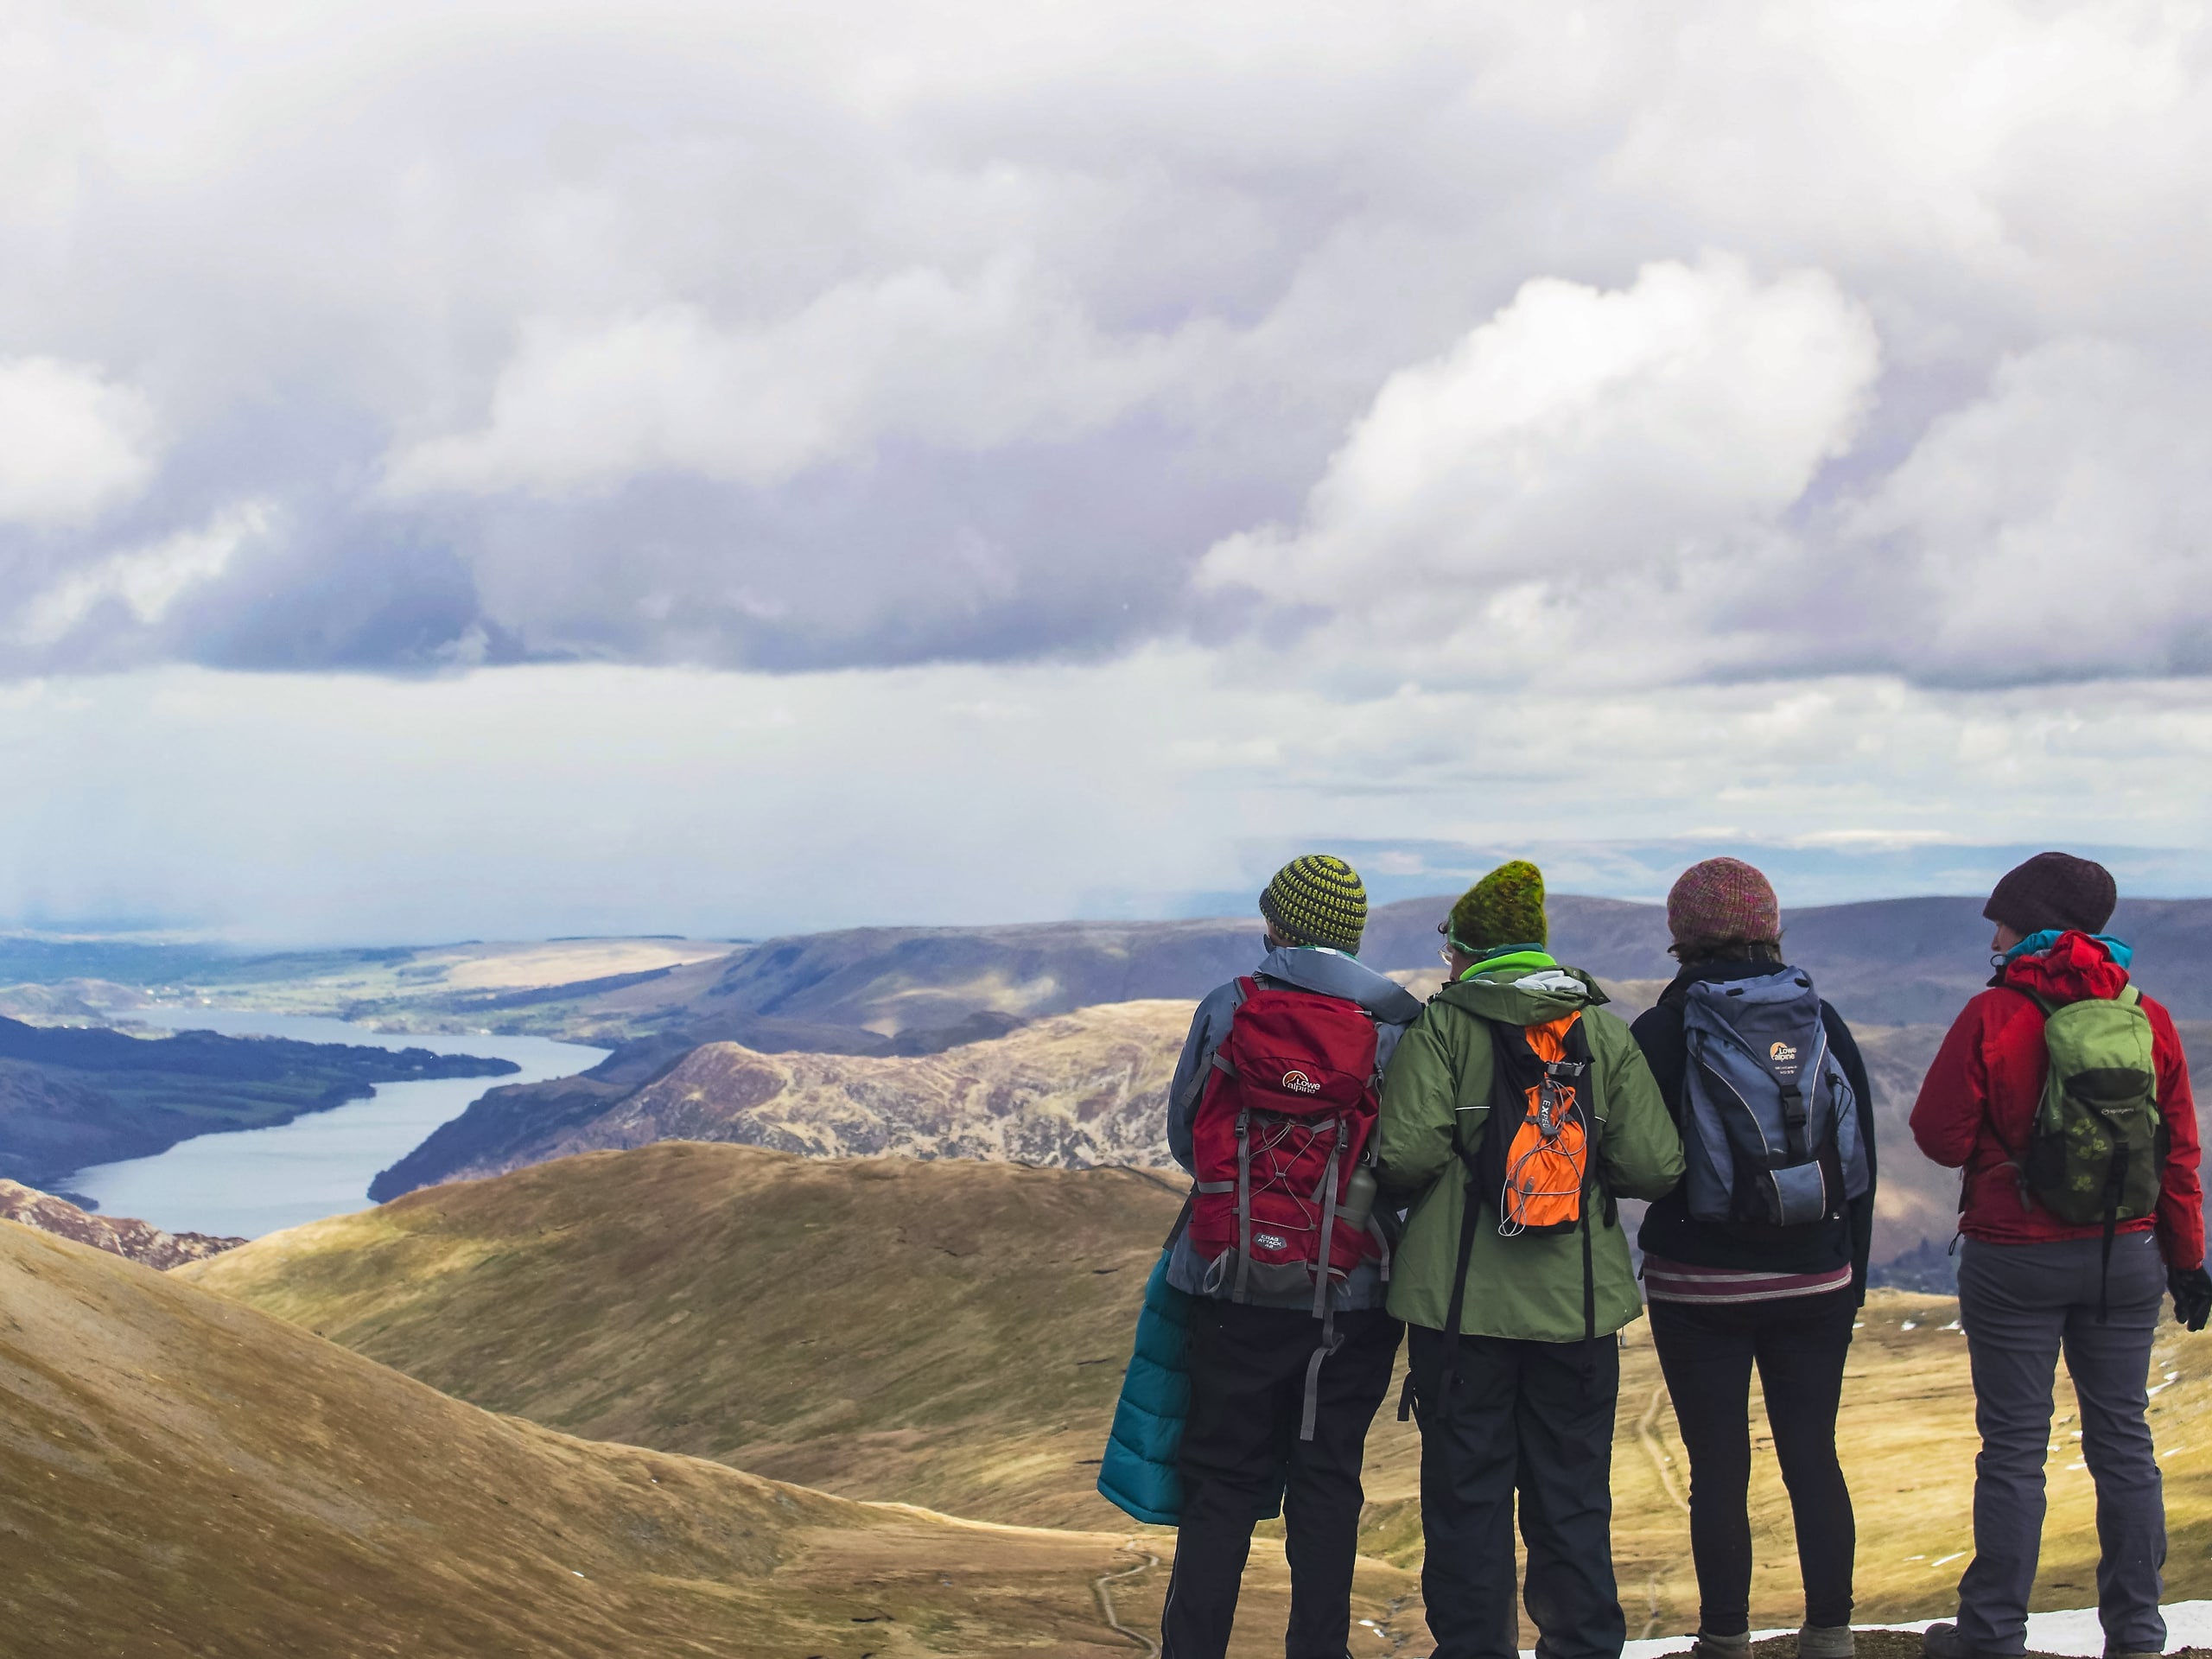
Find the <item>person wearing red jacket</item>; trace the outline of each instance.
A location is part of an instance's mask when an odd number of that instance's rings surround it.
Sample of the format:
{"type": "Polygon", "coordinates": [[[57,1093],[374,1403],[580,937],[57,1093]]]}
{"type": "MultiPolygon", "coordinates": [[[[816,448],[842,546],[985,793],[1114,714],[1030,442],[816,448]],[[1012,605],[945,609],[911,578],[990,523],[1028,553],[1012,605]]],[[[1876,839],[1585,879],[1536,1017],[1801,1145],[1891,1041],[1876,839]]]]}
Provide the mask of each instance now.
{"type": "Polygon", "coordinates": [[[2171,1015],[2146,995],[2157,1097],[2169,1142],[2155,1214],[2120,1224],[2108,1245],[2104,1225],[2067,1224],[2032,1199],[2022,1162],[2049,1071],[2044,1006],[2116,997],[2128,986],[2129,947],[2103,932],[2117,902],[2114,880],[2098,863],[2048,851],[2006,874],[1983,912],[1995,925],[1996,976],[1958,1015],[1923,1083],[1910,1120],[1916,1144],[1936,1164],[1962,1169],[1960,1299],[1983,1446],[1976,1463],[1974,1559],[1961,1579],[1957,1620],[1930,1626],[1923,1648],[1934,1659],[1996,1659],[2024,1652],[2027,1604],[2038,1561],[2056,1363],[2063,1348],[2080,1407],[2083,1456],[2095,1484],[2101,1557],[2096,1580],[2107,1659],[2163,1653],[2167,1630],[2158,1607],[2166,1544],[2161,1482],[2146,1415],[2148,1361],[2164,1295],[2172,1294],[2177,1318],[2194,1332],[2212,1317],[2212,1278],[2205,1271],[2198,1128],[2184,1055],[2171,1015]]]}

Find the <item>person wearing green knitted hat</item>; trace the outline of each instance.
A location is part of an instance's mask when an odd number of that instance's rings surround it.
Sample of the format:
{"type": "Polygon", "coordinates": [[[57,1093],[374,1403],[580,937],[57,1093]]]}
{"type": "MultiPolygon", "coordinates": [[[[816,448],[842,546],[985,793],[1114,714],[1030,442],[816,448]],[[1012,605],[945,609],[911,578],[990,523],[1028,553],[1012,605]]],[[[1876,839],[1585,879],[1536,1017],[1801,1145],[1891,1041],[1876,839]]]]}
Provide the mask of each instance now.
{"type": "Polygon", "coordinates": [[[1540,1653],[1618,1654],[1626,1633],[1612,1567],[1608,1481],[1619,1384],[1618,1331],[1643,1313],[1617,1200],[1661,1198],[1682,1178],[1681,1141],[1643,1053],[1594,980],[1551,956],[1541,871],[1517,859],[1492,870],[1453,904],[1440,928],[1451,976],[1394,1051],[1377,1121],[1376,1176],[1385,1191],[1411,1206],[1393,1266],[1387,1307],[1409,1326],[1408,1408],[1421,1424],[1425,1613],[1440,1656],[1509,1652],[1521,1600],[1538,1626],[1540,1653]],[[1516,1488],[1526,1553],[1525,1597],[1516,1595],[1512,1540],[1516,1488]]]}
{"type": "Polygon", "coordinates": [[[1453,980],[1464,976],[1479,963],[1516,952],[1542,953],[1548,943],[1548,926],[1544,907],[1545,891],[1541,870],[1533,863],[1517,859],[1505,863],[1482,878],[1457,900],[1438,931],[1446,936],[1445,960],[1452,965],[1453,980]]]}
{"type": "Polygon", "coordinates": [[[1187,1339],[1163,1338],[1161,1350],[1183,1357],[1188,1389],[1173,1386],[1156,1363],[1132,1363],[1098,1484],[1102,1493],[1140,1519],[1180,1528],[1162,1620],[1162,1651],[1179,1659],[1221,1659],[1230,1641],[1254,1526],[1281,1498],[1294,1573],[1285,1651],[1299,1656],[1347,1652],[1365,1438],[1389,1387],[1402,1331],[1383,1305],[1394,1214],[1373,1202],[1374,1181],[1363,1164],[1378,1080],[1400,1036],[1422,1010],[1418,998],[1356,959],[1367,918],[1367,893],[1357,871],[1341,857],[1311,853],[1291,860],[1268,880],[1257,902],[1267,924],[1263,957],[1249,972],[1217,988],[1199,1003],[1168,1092],[1166,1139],[1173,1157],[1199,1182],[1146,1297],[1182,1308],[1187,1339]],[[1283,1160],[1325,1139],[1335,1149],[1296,1183],[1302,1194],[1327,1181],[1336,1198],[1306,1232],[1313,1253],[1306,1255],[1293,1227],[1268,1218],[1253,1195],[1291,1189],[1283,1160]],[[1355,1071],[1326,1071],[1303,1055],[1359,1060],[1355,1071]],[[1305,1103],[1327,1087],[1338,1103],[1318,1114],[1305,1103]],[[1330,1236],[1362,1241],[1344,1263],[1330,1236]],[[1160,1431],[1181,1410],[1179,1440],[1160,1431]]]}
{"type": "Polygon", "coordinates": [[[1260,896],[1259,909],[1275,931],[1281,943],[1330,949],[1357,956],[1367,918],[1367,894],[1358,874],[1344,860],[1330,855],[1306,855],[1293,859],[1278,871],[1260,896]]]}

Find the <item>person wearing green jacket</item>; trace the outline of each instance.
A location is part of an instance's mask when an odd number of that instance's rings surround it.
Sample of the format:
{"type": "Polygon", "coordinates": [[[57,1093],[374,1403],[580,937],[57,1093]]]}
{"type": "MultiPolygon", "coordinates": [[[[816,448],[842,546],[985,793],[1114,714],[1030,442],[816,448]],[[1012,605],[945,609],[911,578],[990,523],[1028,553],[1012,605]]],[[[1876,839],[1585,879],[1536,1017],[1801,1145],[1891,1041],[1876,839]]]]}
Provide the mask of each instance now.
{"type": "Polygon", "coordinates": [[[1499,867],[1462,896],[1442,925],[1450,978],[1397,1046],[1385,1079],[1377,1130],[1377,1179],[1411,1208],[1394,1266],[1388,1309],[1411,1328],[1408,1396],[1422,1433],[1423,1590],[1436,1659],[1513,1659],[1518,1649],[1513,1529],[1516,1491],[1528,1557],[1525,1598],[1543,1659],[1618,1659],[1625,1634],[1611,1557],[1610,1462],[1619,1379],[1618,1332],[1643,1312],[1617,1200],[1662,1197],[1681,1179],[1685,1160],[1674,1121],[1627,1025],[1600,1007],[1609,999],[1592,978],[1549,956],[1541,872],[1519,860],[1499,867]]]}

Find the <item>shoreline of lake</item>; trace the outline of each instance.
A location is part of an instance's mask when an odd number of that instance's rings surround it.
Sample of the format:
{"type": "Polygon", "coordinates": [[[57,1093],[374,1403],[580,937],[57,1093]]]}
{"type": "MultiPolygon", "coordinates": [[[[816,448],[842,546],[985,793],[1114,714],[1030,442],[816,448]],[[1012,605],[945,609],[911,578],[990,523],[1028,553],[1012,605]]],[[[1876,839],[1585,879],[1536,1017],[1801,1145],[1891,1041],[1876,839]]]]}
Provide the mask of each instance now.
{"type": "Polygon", "coordinates": [[[609,1052],[603,1048],[533,1037],[380,1031],[320,1016],[188,1005],[158,1005],[122,1011],[125,1019],[175,1031],[208,1030],[226,1035],[259,1035],[508,1059],[522,1069],[499,1078],[437,1079],[376,1085],[372,1096],[296,1116],[283,1124],[194,1136],[155,1155],[80,1168],[60,1185],[95,1200],[104,1214],[136,1217],[169,1230],[251,1237],[367,1207],[369,1182],[492,1087],[546,1081],[587,1070],[609,1052]]]}

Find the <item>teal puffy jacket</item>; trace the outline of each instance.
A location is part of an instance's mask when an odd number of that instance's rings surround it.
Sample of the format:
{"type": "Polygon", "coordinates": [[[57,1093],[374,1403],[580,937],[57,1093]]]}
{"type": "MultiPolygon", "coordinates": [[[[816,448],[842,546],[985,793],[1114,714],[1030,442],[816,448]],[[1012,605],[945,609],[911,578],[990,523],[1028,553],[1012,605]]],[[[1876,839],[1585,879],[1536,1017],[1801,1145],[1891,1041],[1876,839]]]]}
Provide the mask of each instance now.
{"type": "Polygon", "coordinates": [[[1191,1297],[1166,1284],[1168,1252],[1163,1251],[1146,1285],[1132,1357],[1125,1375],[1097,1484],[1098,1492],[1127,1513],[1144,1522],[1172,1526],[1179,1523],[1182,1493],[1176,1462],[1190,1402],[1186,1345],[1191,1297]]]}

